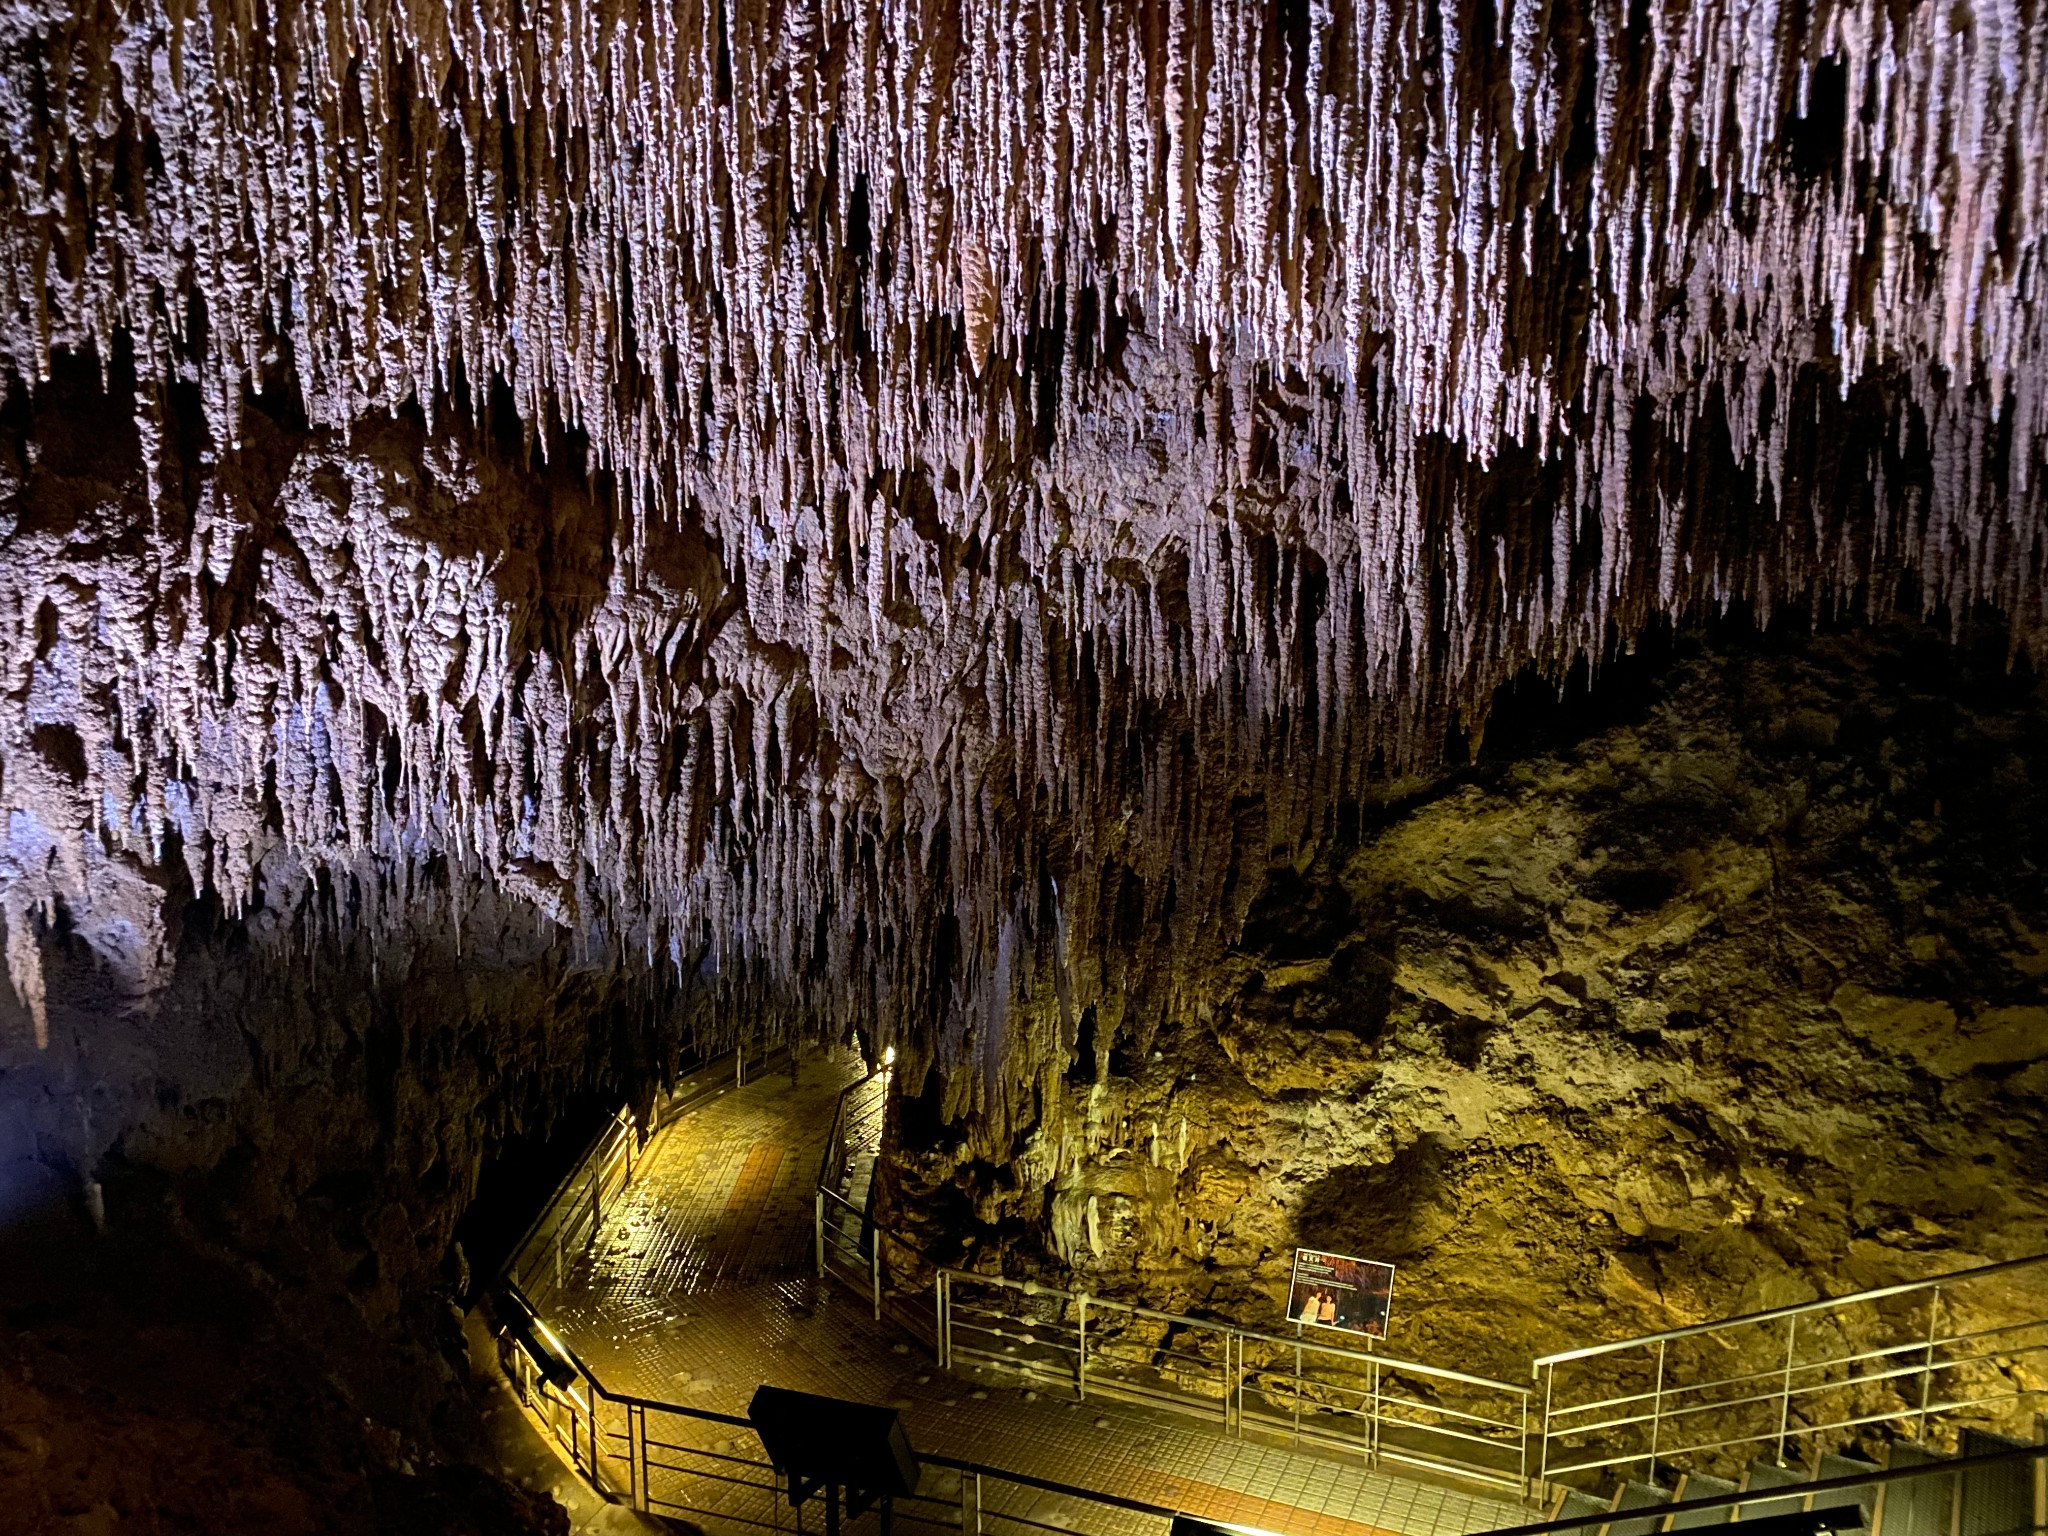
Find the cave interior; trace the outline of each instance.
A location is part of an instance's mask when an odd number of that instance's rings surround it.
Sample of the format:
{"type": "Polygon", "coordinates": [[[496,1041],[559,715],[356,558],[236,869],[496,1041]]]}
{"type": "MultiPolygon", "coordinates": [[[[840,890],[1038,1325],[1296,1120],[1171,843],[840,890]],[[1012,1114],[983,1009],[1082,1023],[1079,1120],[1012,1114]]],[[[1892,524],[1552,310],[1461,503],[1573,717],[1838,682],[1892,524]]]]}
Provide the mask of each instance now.
{"type": "MultiPolygon", "coordinates": [[[[788,1071],[784,1131],[712,1202],[705,1274],[783,1222],[826,1288],[827,1185],[796,1166],[829,1141],[871,1272],[874,1334],[957,1282],[1013,1282],[1121,1317],[1095,1347],[1169,1377],[1175,1340],[1345,1335],[1363,1350],[1507,1384],[1551,1353],[1770,1311],[1821,1308],[1832,1359],[1865,1362],[1916,1328],[1998,1338],[1941,1380],[1855,1365],[1859,1407],[1781,1420],[1773,1465],[2040,1440],[2048,1407],[2048,8],[2040,0],[24,0],[0,13],[0,1527],[26,1536],[117,1532],[478,1533],[638,1530],[650,1478],[609,1492],[529,1393],[567,1347],[508,1278],[590,1177],[591,1147],[658,1174],[696,1105],[788,1071]],[[1911,1316],[1831,1299],[1990,1272],[1911,1316]],[[1297,1285],[1305,1252],[1368,1326],[1297,1285]]],[[[913,1328],[895,1343],[944,1386],[949,1355],[913,1328]]],[[[581,1263],[604,1253],[600,1178],[581,1263]]],[[[720,1392],[712,1372],[634,1390],[720,1392]]]]}

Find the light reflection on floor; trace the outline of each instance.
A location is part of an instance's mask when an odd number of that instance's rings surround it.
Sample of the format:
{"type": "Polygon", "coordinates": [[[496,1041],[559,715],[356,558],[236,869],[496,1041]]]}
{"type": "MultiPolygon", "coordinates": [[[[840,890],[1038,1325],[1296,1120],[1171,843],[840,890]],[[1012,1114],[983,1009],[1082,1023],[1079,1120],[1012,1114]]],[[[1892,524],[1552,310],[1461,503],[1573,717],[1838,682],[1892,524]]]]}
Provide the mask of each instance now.
{"type": "MultiPolygon", "coordinates": [[[[614,1391],[740,1413],[760,1382],[899,1406],[914,1446],[1295,1536],[1453,1536],[1520,1523],[1529,1516],[1518,1506],[1370,1471],[1349,1459],[1225,1437],[1187,1418],[1120,1404],[1082,1403],[971,1373],[960,1380],[939,1374],[921,1346],[878,1330],[860,1297],[812,1278],[813,1189],[837,1094],[863,1075],[854,1058],[809,1056],[788,1070],[724,1092],[657,1133],[628,1188],[607,1212],[596,1241],[568,1265],[563,1288],[546,1303],[549,1320],[614,1391]]],[[[1109,1536],[1156,1536],[1157,1522],[1016,1489],[1000,1508],[1056,1527],[1109,1536]]],[[[708,1529],[770,1515],[737,1496],[699,1515],[708,1529]]]]}

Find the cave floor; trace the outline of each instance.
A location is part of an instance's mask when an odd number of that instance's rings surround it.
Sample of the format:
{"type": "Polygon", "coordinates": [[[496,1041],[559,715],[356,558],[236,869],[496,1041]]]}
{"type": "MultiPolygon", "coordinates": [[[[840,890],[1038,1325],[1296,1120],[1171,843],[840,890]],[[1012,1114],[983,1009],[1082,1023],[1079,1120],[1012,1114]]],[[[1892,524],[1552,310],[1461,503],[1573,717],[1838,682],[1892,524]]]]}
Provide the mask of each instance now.
{"type": "MultiPolygon", "coordinates": [[[[551,1323],[613,1391],[741,1414],[758,1383],[896,1405],[914,1447],[1294,1536],[1455,1536],[1522,1523],[1528,1511],[1510,1502],[1371,1470],[1346,1457],[1225,1436],[1185,1416],[1119,1403],[1078,1403],[1060,1394],[938,1372],[923,1345],[873,1321],[861,1299],[812,1275],[811,1235],[815,1179],[837,1094],[864,1071],[852,1055],[810,1055],[795,1067],[721,1094],[664,1127],[647,1147],[630,1187],[614,1200],[594,1241],[570,1264],[545,1310],[551,1323]]],[[[1152,1534],[1151,1519],[1011,1487],[984,1493],[985,1510],[1109,1536],[1152,1534]]],[[[731,1489],[702,1503],[699,1516],[708,1527],[781,1523],[759,1495],[731,1489]]]]}

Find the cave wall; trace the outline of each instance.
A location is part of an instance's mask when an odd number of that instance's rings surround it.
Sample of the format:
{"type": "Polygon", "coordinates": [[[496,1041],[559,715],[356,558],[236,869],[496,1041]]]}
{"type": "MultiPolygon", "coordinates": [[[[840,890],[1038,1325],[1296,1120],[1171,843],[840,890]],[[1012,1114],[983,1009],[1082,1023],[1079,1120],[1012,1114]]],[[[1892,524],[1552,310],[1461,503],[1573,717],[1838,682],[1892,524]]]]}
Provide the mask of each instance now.
{"type": "MultiPolygon", "coordinates": [[[[173,918],[159,983],[140,998],[93,944],[58,922],[42,941],[47,994],[40,1044],[25,1009],[0,998],[0,1506],[24,1533],[173,1528],[533,1536],[567,1530],[557,1505],[498,1476],[459,1322],[502,1252],[457,1238],[482,1183],[511,1147],[554,1141],[571,1152],[624,1097],[645,1108],[694,1038],[670,977],[577,948],[528,904],[472,890],[456,923],[446,903],[421,893],[369,943],[347,916],[348,890],[310,886],[307,905],[325,924],[265,906],[260,892],[298,888],[258,863],[258,899],[237,916],[186,887],[162,908],[173,918]]],[[[529,1216],[548,1188],[533,1181],[522,1207],[529,1216]]]]}
{"type": "Polygon", "coordinates": [[[898,1104],[889,1208],[937,1257],[1268,1326],[1278,1324],[1297,1243],[1397,1263],[1395,1354],[1520,1380],[1534,1354],[2037,1252],[2048,1229],[2048,1199],[2036,1174],[2048,1149],[2048,891],[2042,817],[2048,694],[1993,633],[1961,649],[1896,625],[1874,632],[1683,639],[1675,656],[1551,710],[1522,708],[1473,767],[1388,791],[1347,851],[1275,868],[1243,931],[1154,1038],[1093,1028],[1085,1052],[1042,1073],[1039,1121],[1018,1136],[1011,1166],[988,1162],[926,1103],[898,1104]]]}

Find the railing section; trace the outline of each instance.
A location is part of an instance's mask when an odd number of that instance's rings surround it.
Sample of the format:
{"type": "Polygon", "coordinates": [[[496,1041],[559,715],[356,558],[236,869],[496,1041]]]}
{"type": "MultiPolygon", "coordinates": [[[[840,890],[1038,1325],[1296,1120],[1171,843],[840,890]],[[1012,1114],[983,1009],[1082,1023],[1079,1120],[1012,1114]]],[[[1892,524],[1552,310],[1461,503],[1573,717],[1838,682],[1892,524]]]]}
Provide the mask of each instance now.
{"type": "Polygon", "coordinates": [[[609,1120],[513,1254],[505,1273],[525,1292],[537,1298],[549,1297],[562,1286],[571,1260],[601,1227],[604,1209],[630,1181],[640,1144],[639,1130],[628,1110],[620,1109],[609,1120]]]}
{"type": "MultiPolygon", "coordinates": [[[[1001,1277],[939,1269],[927,1335],[946,1370],[961,1362],[1015,1372],[1023,1378],[1210,1415],[1227,1431],[1279,1433],[1396,1462],[1564,1496],[1563,1480],[1689,1454],[1771,1449],[1780,1465],[1796,1445],[1816,1464],[1829,1443],[1868,1423],[1907,1424],[1924,1443],[1962,1413],[2013,1426],[2048,1391],[2048,1255],[1553,1356],[1535,1362],[1540,1402],[1521,1386],[1300,1337],[1290,1338],[1001,1277]],[[1577,1378],[1594,1382],[1592,1395],[1572,1395],[1577,1378]]],[[[528,1411],[573,1467],[607,1498],[678,1519],[801,1531],[782,1481],[747,1419],[610,1392],[546,1324],[538,1303],[561,1283],[564,1255],[598,1230],[605,1206],[631,1178],[645,1135],[624,1110],[611,1119],[522,1240],[501,1282],[500,1361],[528,1411]]],[[[923,1457],[928,1472],[915,1496],[896,1502],[895,1520],[977,1535],[1162,1536],[1175,1510],[947,1457],[923,1457]]],[[[872,1180],[888,1078],[879,1072],[841,1093],[818,1176],[818,1270],[863,1287],[877,1312],[913,1321],[887,1283],[898,1266],[923,1267],[913,1247],[872,1221],[872,1180]]],[[[1808,1493],[1913,1480],[1897,1496],[1984,1468],[2039,1453],[2039,1447],[1804,1484],[1808,1493]]],[[[661,1121],[722,1090],[728,1066],[720,1060],[692,1075],[656,1107],[661,1121]]],[[[1674,1529],[1745,1494],[1665,1505],[1674,1529]]],[[[1519,1529],[1510,1536],[1620,1525],[1604,1513],[1519,1529]]],[[[2032,1530],[2048,1533],[2048,1483],[2035,1462],[2032,1530]]],[[[1945,1536],[1983,1532],[1952,1514],[1945,1536]]],[[[744,1083],[747,1064],[735,1058],[729,1081],[744,1083]]],[[[1885,1494],[1872,1493],[1864,1507],[1881,1516],[1885,1494]]]]}
{"type": "Polygon", "coordinates": [[[1087,1393],[1114,1394],[1212,1418],[1231,1433],[1272,1433],[1540,1494],[1558,1480],[1582,1483],[1609,1472],[1657,1477],[1657,1468],[1734,1473],[1746,1459],[1813,1462],[1875,1424],[1946,1445],[1967,1424],[2031,1433],[2027,1415],[2048,1405],[2048,1255],[1553,1356],[1535,1361],[1534,1389],[1300,1337],[1292,1338],[998,1277],[941,1270],[928,1309],[905,1307],[892,1278],[935,1272],[910,1243],[874,1223],[869,1199],[887,1080],[872,1077],[843,1094],[819,1175],[817,1270],[866,1296],[877,1320],[886,1314],[932,1342],[945,1369],[967,1359],[1087,1393]]]}
{"type": "Polygon", "coordinates": [[[818,1278],[835,1278],[865,1298],[877,1322],[886,1317],[929,1343],[933,1341],[928,1308],[907,1306],[897,1291],[894,1279],[925,1267],[913,1244],[875,1223],[873,1174],[880,1147],[891,1070],[885,1067],[840,1092],[821,1158],[815,1198],[815,1252],[818,1278]]]}
{"type": "Polygon", "coordinates": [[[643,1150],[659,1126],[733,1086],[739,1086],[768,1067],[787,1047],[779,1047],[752,1059],[737,1051],[724,1053],[677,1080],[673,1088],[655,1100],[646,1126],[640,1125],[626,1106],[613,1113],[548,1201],[513,1252],[504,1272],[526,1296],[542,1302],[562,1285],[570,1263],[582,1247],[596,1237],[606,1210],[631,1180],[643,1150]]]}
{"type": "MultiPolygon", "coordinates": [[[[513,1284],[500,1287],[514,1319],[501,1335],[501,1363],[529,1414],[573,1468],[603,1496],[639,1510],[713,1528],[739,1527],[797,1531],[801,1527],[787,1500],[788,1486],[746,1418],[611,1392],[531,1309],[513,1284]]],[[[892,1522],[971,1536],[1165,1536],[1175,1510],[956,1458],[922,1456],[925,1471],[915,1494],[892,1502],[892,1522]]]]}
{"type": "Polygon", "coordinates": [[[1545,1357],[1534,1362],[1541,1407],[1535,1472],[1539,1479],[1579,1478],[1625,1469],[1654,1481],[1659,1464],[1727,1472],[1748,1460],[1811,1462],[1874,1425],[1944,1449],[1966,1423],[2031,1433],[2031,1415],[2048,1406],[2048,1255],[2034,1257],[1545,1357]]]}
{"type": "Polygon", "coordinates": [[[941,1368],[978,1365],[1077,1393],[1133,1400],[1208,1417],[1228,1434],[1254,1433],[1362,1453],[1370,1463],[1390,1462],[1473,1478],[1522,1493],[1528,1491],[1529,1388],[1300,1336],[1270,1334],[1029,1282],[941,1269],[936,1304],[941,1368]]]}
{"type": "MultiPolygon", "coordinates": [[[[745,1418],[609,1392],[509,1285],[501,1289],[513,1317],[500,1342],[506,1372],[535,1421],[567,1460],[601,1495],[630,1507],[714,1530],[732,1527],[802,1531],[802,1523],[787,1501],[788,1485],[745,1418]]],[[[2007,1536],[2048,1529],[2048,1484],[2040,1469],[2048,1448],[1999,1442],[1989,1453],[1893,1465],[1774,1488],[1813,1509],[1846,1501],[1862,1505],[1871,1536],[2007,1536]],[[1939,1509],[1924,1519],[1931,1492],[1939,1509]]],[[[1166,1536],[1176,1510],[950,1457],[926,1456],[917,1493],[893,1503],[893,1522],[970,1536],[1166,1536]]],[[[1756,1491],[1733,1491],[1725,1483],[1703,1497],[1681,1496],[1653,1511],[1660,1528],[1677,1530],[1751,1514],[1756,1491]]],[[[1600,1501],[1597,1511],[1516,1528],[1503,1536],[1610,1536],[1624,1527],[1600,1501]]]]}
{"type": "Polygon", "coordinates": [[[931,1343],[944,1370],[961,1361],[1007,1370],[1039,1382],[1140,1401],[1212,1419],[1232,1434],[1254,1433],[1363,1453],[1368,1458],[1459,1475],[1526,1494],[1529,1490],[1530,1391],[1527,1387],[1304,1338],[1286,1337],[999,1277],[937,1269],[935,1295],[922,1306],[908,1306],[893,1284],[897,1276],[935,1272],[912,1245],[872,1219],[873,1175],[887,1093],[887,1074],[879,1072],[842,1092],[821,1160],[816,1198],[816,1273],[839,1281],[866,1298],[877,1321],[886,1316],[931,1343]]]}

